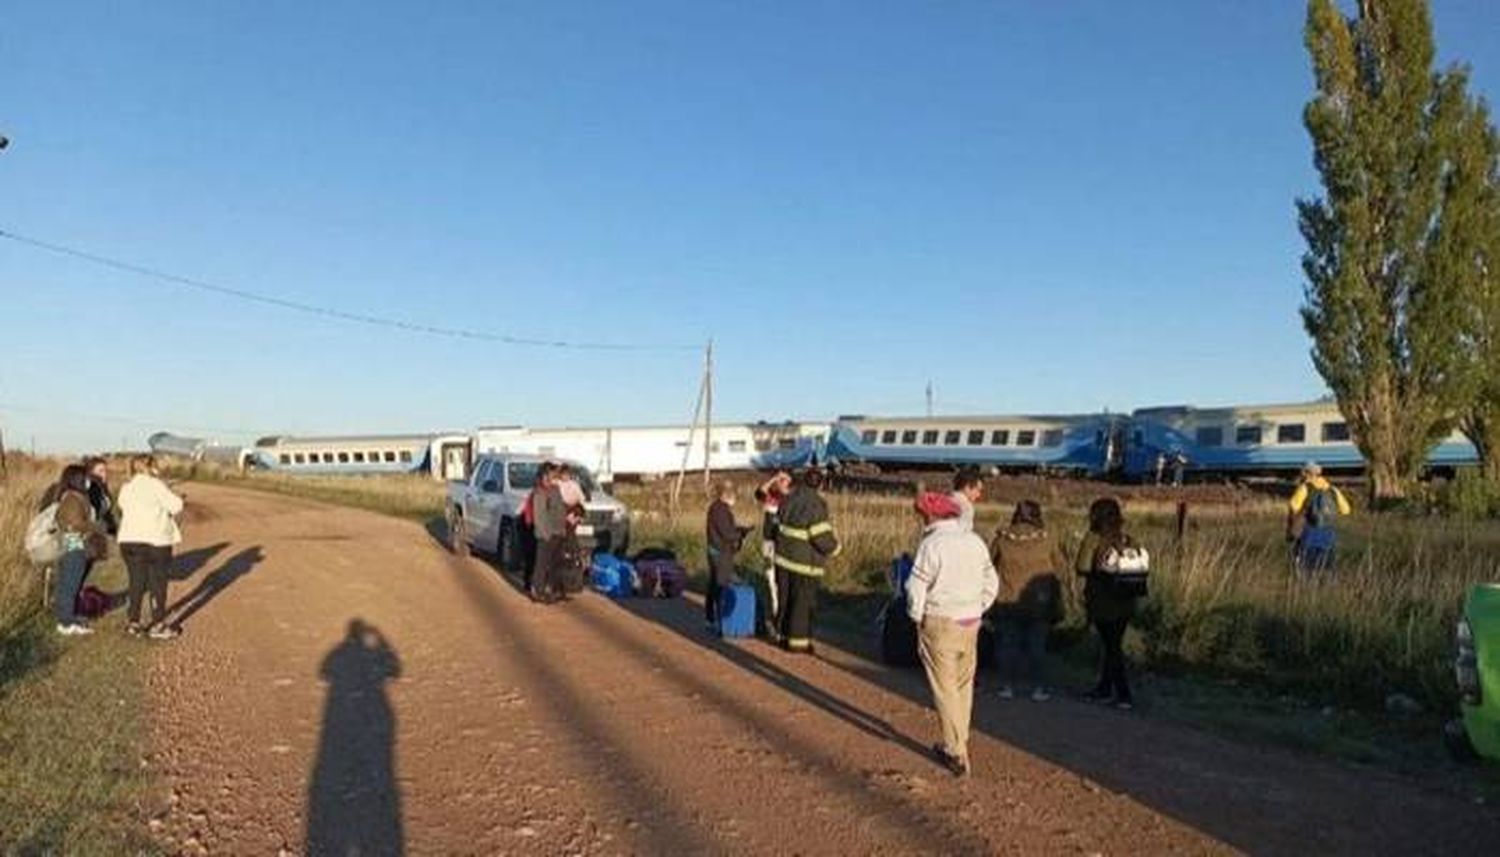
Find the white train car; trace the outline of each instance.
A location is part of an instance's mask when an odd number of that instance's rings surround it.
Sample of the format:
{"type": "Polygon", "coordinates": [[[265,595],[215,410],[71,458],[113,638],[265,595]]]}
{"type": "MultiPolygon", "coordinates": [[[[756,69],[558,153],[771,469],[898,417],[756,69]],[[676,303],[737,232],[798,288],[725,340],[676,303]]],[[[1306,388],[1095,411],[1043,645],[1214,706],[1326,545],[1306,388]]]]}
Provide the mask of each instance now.
{"type": "Polygon", "coordinates": [[[467,434],[414,434],[408,435],[280,436],[263,438],[257,442],[255,453],[261,466],[267,469],[290,473],[334,475],[379,474],[427,474],[439,479],[464,479],[472,457],[472,441],[467,434]]]}
{"type": "Polygon", "coordinates": [[[706,439],[702,426],[693,432],[688,425],[578,428],[483,427],[475,432],[475,454],[513,452],[568,459],[583,464],[605,482],[617,477],[651,478],[675,472],[683,466],[685,452],[690,470],[703,467],[706,442],[710,468],[725,471],[760,470],[800,467],[816,461],[827,432],[826,425],[791,422],[775,423],[760,422],[715,424],[706,439]]]}

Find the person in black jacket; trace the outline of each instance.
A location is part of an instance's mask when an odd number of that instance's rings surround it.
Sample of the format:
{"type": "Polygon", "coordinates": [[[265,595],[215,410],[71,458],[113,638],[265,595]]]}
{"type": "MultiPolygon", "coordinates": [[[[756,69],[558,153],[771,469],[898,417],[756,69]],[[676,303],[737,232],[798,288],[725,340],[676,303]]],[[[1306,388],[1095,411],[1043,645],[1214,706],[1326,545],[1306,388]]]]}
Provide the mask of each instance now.
{"type": "Polygon", "coordinates": [[[706,523],[707,551],[710,566],[705,597],[705,623],[710,632],[717,630],[719,617],[718,613],[720,589],[735,582],[735,558],[749,528],[742,528],[736,524],[732,509],[735,499],[734,485],[726,481],[719,484],[716,498],[708,509],[706,523]]]}
{"type": "Polygon", "coordinates": [[[88,496],[90,504],[94,510],[96,519],[110,536],[117,535],[119,527],[119,515],[115,498],[108,485],[108,464],[105,458],[95,456],[85,459],[84,464],[88,479],[88,496]]]}

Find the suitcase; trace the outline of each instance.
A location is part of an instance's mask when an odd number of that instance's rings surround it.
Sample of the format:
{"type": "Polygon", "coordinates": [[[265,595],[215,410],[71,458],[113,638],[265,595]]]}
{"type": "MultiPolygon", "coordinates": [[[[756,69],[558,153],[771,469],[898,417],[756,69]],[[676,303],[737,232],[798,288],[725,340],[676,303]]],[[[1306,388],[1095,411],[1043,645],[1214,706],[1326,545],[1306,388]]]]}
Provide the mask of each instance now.
{"type": "Polygon", "coordinates": [[[749,637],[754,635],[756,624],[756,594],[754,588],[746,583],[724,585],[720,588],[718,611],[720,636],[727,638],[749,637]]]}
{"type": "Polygon", "coordinates": [[[686,570],[674,559],[656,559],[638,558],[634,565],[637,576],[637,593],[644,597],[673,598],[681,596],[686,587],[687,577],[686,570]]]}
{"type": "Polygon", "coordinates": [[[880,615],[881,652],[883,661],[888,665],[904,667],[912,667],[920,664],[917,628],[907,613],[905,595],[897,595],[890,599],[880,615]]]}
{"type": "Polygon", "coordinates": [[[634,571],[630,563],[610,554],[597,554],[593,559],[590,570],[591,584],[594,589],[610,598],[619,599],[631,596],[634,591],[634,571]]]}

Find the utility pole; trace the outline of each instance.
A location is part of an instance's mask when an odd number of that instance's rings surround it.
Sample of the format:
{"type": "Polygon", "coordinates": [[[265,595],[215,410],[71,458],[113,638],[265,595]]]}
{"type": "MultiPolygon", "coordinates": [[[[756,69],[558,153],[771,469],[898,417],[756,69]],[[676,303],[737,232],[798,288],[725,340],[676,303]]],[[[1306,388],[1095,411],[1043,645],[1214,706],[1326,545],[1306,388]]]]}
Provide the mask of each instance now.
{"type": "Polygon", "coordinates": [[[705,431],[704,469],[703,476],[705,495],[709,494],[711,479],[712,430],[713,386],[713,342],[711,338],[707,345],[705,355],[705,372],[703,382],[705,393],[705,431]]]}
{"type": "MultiPolygon", "coordinates": [[[[700,418],[707,404],[711,408],[712,345],[711,340],[705,353],[704,371],[701,378],[692,421],[684,448],[681,465],[670,496],[670,509],[672,520],[676,520],[680,505],[680,496],[692,450],[692,445],[700,418]]],[[[705,479],[707,478],[709,449],[707,437],[708,431],[705,426],[705,479]]]]}

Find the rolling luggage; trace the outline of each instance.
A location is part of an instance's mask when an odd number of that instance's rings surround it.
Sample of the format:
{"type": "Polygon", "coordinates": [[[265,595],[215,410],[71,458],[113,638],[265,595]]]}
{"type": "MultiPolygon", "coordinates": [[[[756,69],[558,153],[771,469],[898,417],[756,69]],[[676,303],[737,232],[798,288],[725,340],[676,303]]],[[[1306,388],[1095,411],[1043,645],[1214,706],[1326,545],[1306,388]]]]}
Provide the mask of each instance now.
{"type": "Polygon", "coordinates": [[[637,594],[644,597],[673,598],[681,596],[686,587],[687,577],[686,571],[672,552],[662,549],[648,549],[640,552],[635,558],[634,565],[637,576],[637,594]]]}
{"type": "Polygon", "coordinates": [[[718,611],[720,636],[727,638],[749,637],[754,635],[756,618],[756,593],[752,586],[742,583],[724,585],[720,590],[718,611]]]}
{"type": "Polygon", "coordinates": [[[904,667],[913,667],[920,664],[917,629],[907,613],[905,594],[898,594],[888,601],[879,618],[882,660],[888,665],[904,667]]]}
{"type": "Polygon", "coordinates": [[[591,565],[591,584],[595,590],[611,598],[618,599],[630,597],[634,592],[634,571],[630,563],[611,554],[602,553],[594,556],[591,565]]]}

